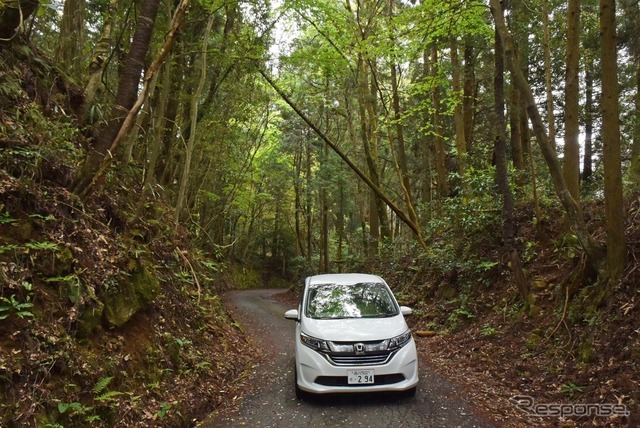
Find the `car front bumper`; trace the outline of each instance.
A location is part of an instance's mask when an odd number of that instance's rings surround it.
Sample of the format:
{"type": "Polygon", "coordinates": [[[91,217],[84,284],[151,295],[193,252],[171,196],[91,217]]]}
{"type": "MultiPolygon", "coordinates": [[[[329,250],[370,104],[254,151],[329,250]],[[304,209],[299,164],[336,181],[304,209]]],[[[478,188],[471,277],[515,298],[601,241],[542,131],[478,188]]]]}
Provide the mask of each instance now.
{"type": "Polygon", "coordinates": [[[397,351],[387,363],[379,365],[360,365],[340,366],[330,363],[325,356],[299,342],[296,347],[296,375],[298,387],[303,391],[318,394],[360,392],[405,391],[415,387],[418,382],[418,367],[417,354],[414,339],[397,351]],[[373,370],[375,383],[371,384],[358,385],[349,385],[347,379],[348,370],[373,370]]]}

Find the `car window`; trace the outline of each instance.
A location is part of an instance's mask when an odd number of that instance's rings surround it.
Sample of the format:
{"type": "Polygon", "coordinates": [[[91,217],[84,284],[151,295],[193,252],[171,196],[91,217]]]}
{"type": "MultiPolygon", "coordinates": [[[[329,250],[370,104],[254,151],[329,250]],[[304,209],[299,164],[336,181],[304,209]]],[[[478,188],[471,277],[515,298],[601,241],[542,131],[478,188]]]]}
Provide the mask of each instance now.
{"type": "Polygon", "coordinates": [[[311,286],[308,291],[306,313],[309,318],[333,319],[342,318],[373,318],[394,316],[398,314],[398,309],[393,300],[388,289],[384,284],[375,283],[339,284],[329,283],[331,284],[319,284],[311,286]]]}

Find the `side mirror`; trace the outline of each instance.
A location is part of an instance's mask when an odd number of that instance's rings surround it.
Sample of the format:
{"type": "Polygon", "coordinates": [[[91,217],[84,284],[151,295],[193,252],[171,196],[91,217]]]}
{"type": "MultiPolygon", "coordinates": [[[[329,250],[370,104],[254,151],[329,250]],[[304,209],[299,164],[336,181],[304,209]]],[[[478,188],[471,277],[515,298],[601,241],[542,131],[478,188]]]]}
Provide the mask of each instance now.
{"type": "Polygon", "coordinates": [[[402,314],[402,315],[407,316],[412,314],[412,309],[406,306],[400,306],[400,310],[402,314]]]}
{"type": "Polygon", "coordinates": [[[287,319],[298,321],[299,319],[299,313],[297,309],[292,309],[285,312],[284,317],[287,319]]]}

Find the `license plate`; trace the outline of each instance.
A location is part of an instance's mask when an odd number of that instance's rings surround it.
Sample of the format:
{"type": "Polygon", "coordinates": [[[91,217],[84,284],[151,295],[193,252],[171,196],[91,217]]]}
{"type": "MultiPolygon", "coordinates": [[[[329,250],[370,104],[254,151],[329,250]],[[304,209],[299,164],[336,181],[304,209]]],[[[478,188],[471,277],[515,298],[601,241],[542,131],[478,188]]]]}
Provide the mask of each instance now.
{"type": "Polygon", "coordinates": [[[374,384],[374,370],[348,370],[348,384],[374,384]]]}

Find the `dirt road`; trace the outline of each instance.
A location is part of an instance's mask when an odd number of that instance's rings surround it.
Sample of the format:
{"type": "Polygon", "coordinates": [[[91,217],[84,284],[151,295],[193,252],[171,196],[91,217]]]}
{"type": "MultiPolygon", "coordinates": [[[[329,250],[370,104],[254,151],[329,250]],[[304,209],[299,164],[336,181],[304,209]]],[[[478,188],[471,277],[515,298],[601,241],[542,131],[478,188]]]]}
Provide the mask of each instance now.
{"type": "Polygon", "coordinates": [[[232,408],[213,415],[199,426],[204,428],[245,426],[250,427],[342,427],[491,427],[495,424],[473,413],[470,406],[452,384],[433,372],[423,363],[420,367],[420,380],[416,396],[412,398],[394,395],[334,395],[311,400],[297,400],[294,391],[294,322],[283,318],[285,310],[290,309],[272,297],[284,290],[251,290],[231,292],[225,299],[234,319],[239,322],[244,330],[255,342],[262,355],[262,363],[256,367],[248,382],[252,387],[232,408]]]}

